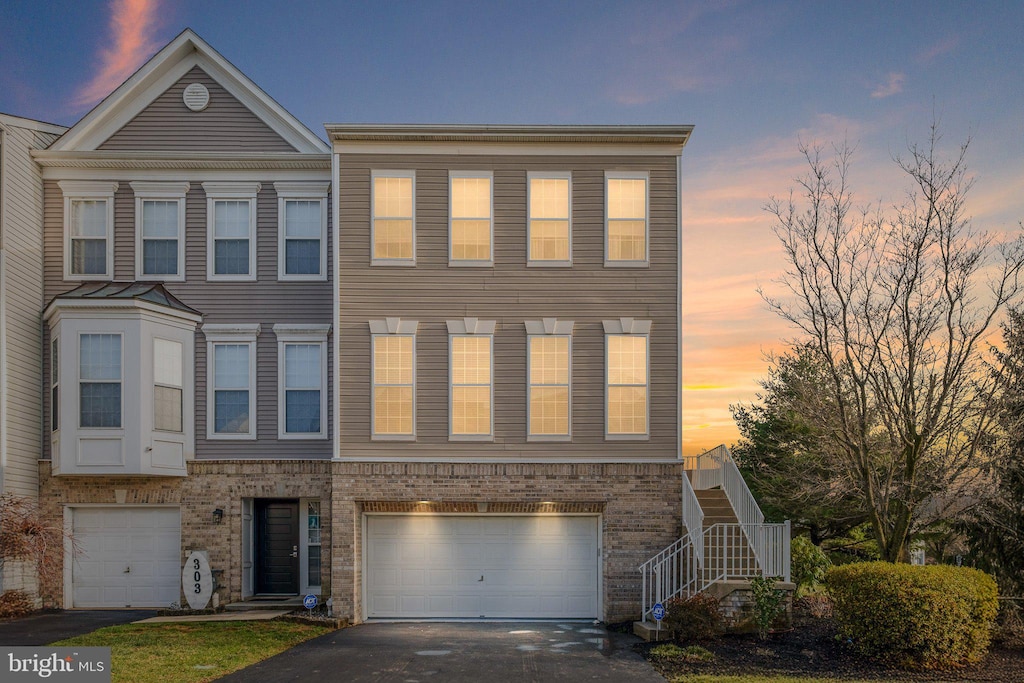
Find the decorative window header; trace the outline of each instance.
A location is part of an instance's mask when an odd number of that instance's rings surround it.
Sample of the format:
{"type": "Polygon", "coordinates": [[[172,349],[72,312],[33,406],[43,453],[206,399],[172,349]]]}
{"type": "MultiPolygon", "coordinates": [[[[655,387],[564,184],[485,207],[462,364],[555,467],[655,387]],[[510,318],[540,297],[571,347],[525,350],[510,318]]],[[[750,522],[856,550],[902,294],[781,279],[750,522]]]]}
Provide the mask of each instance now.
{"type": "Polygon", "coordinates": [[[369,326],[372,334],[401,334],[412,335],[417,333],[418,327],[418,321],[414,320],[405,320],[395,317],[390,317],[383,320],[369,320],[369,326]]]}
{"type": "Polygon", "coordinates": [[[648,320],[641,320],[628,317],[623,317],[617,320],[602,320],[605,334],[649,334],[651,329],[652,321],[648,320]]]}
{"type": "Polygon", "coordinates": [[[496,326],[496,321],[488,321],[467,317],[467,318],[451,320],[446,321],[447,328],[449,334],[462,335],[468,335],[477,334],[484,335],[493,334],[496,326]]]}
{"type": "Polygon", "coordinates": [[[555,318],[545,318],[539,321],[525,321],[526,332],[530,335],[572,335],[575,321],[567,320],[559,320],[555,318]]]}

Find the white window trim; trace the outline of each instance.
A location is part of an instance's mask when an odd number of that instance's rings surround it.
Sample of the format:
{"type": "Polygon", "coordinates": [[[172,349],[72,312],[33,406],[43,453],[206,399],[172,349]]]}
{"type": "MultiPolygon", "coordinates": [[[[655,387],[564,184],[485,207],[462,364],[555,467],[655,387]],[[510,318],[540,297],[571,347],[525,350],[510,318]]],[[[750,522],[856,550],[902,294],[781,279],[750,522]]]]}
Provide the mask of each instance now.
{"type": "MultiPolygon", "coordinates": [[[[104,331],[80,330],[76,334],[77,343],[75,350],[75,393],[73,399],[77,421],[77,428],[79,433],[98,434],[110,434],[123,435],[125,431],[125,333],[121,331],[102,330],[104,331]],[[81,351],[82,337],[95,335],[116,336],[120,338],[120,377],[117,383],[121,386],[120,415],[118,427],[87,427],[82,425],[81,386],[83,382],[81,374],[81,351]]],[[[106,380],[86,380],[90,383],[98,383],[113,384],[114,382],[106,380]]]]}
{"type": "Polygon", "coordinates": [[[448,375],[448,412],[449,442],[489,442],[494,440],[494,418],[495,414],[494,395],[495,374],[494,369],[494,333],[496,326],[496,321],[487,321],[474,318],[465,318],[446,321],[448,332],[448,375]],[[488,434],[454,434],[453,429],[453,420],[454,416],[453,407],[453,365],[452,361],[453,349],[452,339],[457,336],[485,336],[489,338],[490,356],[490,430],[488,434]]]}
{"type": "Polygon", "coordinates": [[[187,380],[184,375],[186,366],[185,357],[186,351],[185,346],[180,340],[161,337],[154,335],[151,341],[154,347],[153,352],[153,399],[153,431],[158,433],[177,434],[183,434],[187,431],[186,426],[187,413],[185,401],[185,384],[187,380]],[[157,340],[177,344],[181,349],[180,359],[182,368],[181,382],[177,385],[158,382],[155,377],[156,361],[155,345],[157,340]],[[162,429],[156,426],[157,419],[156,410],[156,391],[158,387],[176,389],[180,392],[181,408],[181,427],[177,430],[162,429]]]}
{"type": "Polygon", "coordinates": [[[190,183],[186,181],[178,182],[159,182],[135,181],[130,184],[135,194],[135,276],[137,280],[156,281],[185,281],[185,220],[186,210],[185,197],[190,187],[190,183]],[[178,244],[177,273],[160,275],[143,273],[143,202],[148,201],[173,201],[178,202],[178,244]]]}
{"type": "Polygon", "coordinates": [[[256,366],[257,338],[262,327],[258,324],[204,324],[202,329],[207,341],[207,440],[253,440],[257,439],[256,410],[257,397],[256,386],[256,366]],[[215,432],[215,359],[214,346],[221,344],[248,344],[250,348],[249,381],[249,422],[250,430],[246,433],[219,434],[215,432]]]}
{"type": "Polygon", "coordinates": [[[278,181],[273,184],[278,197],[278,281],[327,281],[327,200],[330,183],[291,182],[278,181]],[[286,274],[286,202],[297,201],[316,201],[320,202],[321,220],[320,249],[320,274],[286,274]]]}
{"type": "MultiPolygon", "coordinates": [[[[573,231],[572,210],[572,172],[527,172],[527,267],[571,267],[573,260],[573,244],[572,235],[573,231]],[[532,223],[533,217],[530,212],[532,179],[562,179],[568,181],[568,204],[567,217],[568,259],[562,260],[540,260],[532,258],[532,223]]],[[[546,217],[538,217],[540,221],[546,217]]]]}
{"type": "Polygon", "coordinates": [[[626,171],[606,171],[604,186],[604,267],[626,268],[649,267],[650,263],[650,239],[651,235],[650,220],[650,182],[649,173],[645,171],[634,172],[626,171]],[[609,258],[609,218],[608,201],[609,197],[608,186],[608,181],[614,179],[645,179],[645,258],[641,260],[613,260],[609,258]]]}
{"type": "Polygon", "coordinates": [[[417,388],[416,384],[417,374],[416,336],[418,329],[418,321],[395,318],[388,318],[384,320],[373,320],[369,321],[371,336],[371,364],[370,431],[372,441],[415,441],[417,437],[417,388]],[[405,336],[410,337],[412,341],[412,386],[412,431],[408,434],[378,434],[375,429],[376,390],[378,386],[376,379],[376,367],[374,358],[376,338],[390,336],[398,337],[405,336]]]}
{"type": "Polygon", "coordinates": [[[603,320],[605,336],[604,364],[605,368],[604,383],[604,432],[606,441],[645,441],[650,439],[651,375],[651,352],[650,333],[652,321],[624,317],[617,320],[603,320]],[[609,418],[608,400],[609,396],[609,346],[608,338],[612,336],[624,336],[627,335],[637,335],[646,337],[647,362],[646,367],[646,387],[647,391],[646,412],[646,432],[642,434],[610,434],[608,430],[609,418]]]}
{"type": "Polygon", "coordinates": [[[57,182],[63,193],[64,269],[64,279],[70,281],[112,280],[114,269],[114,195],[119,186],[117,182],[101,181],[79,181],[64,180],[57,182]],[[101,201],[106,201],[106,271],[102,274],[72,274],[71,218],[72,214],[71,208],[74,201],[101,201]]]}
{"type": "Polygon", "coordinates": [[[62,361],[59,360],[60,349],[59,346],[60,335],[55,335],[51,338],[50,345],[50,393],[49,397],[50,413],[49,417],[51,433],[56,434],[60,432],[60,419],[62,412],[59,407],[61,399],[61,393],[59,371],[59,365],[62,361]],[[56,393],[57,401],[53,401],[56,389],[56,393]]]}
{"type": "MultiPolygon", "coordinates": [[[[494,215],[495,211],[494,198],[494,182],[493,173],[489,171],[450,171],[448,187],[448,225],[449,267],[493,267],[495,254],[494,231],[494,215]],[[461,178],[486,178],[490,180],[489,186],[490,190],[490,216],[489,220],[490,242],[490,259],[453,259],[452,223],[453,219],[452,204],[452,180],[461,178]]],[[[475,220],[480,220],[479,218],[467,217],[460,217],[460,219],[475,220]]]]}
{"type": "Polygon", "coordinates": [[[262,185],[257,182],[204,182],[202,185],[206,194],[207,204],[207,281],[257,281],[257,197],[262,185]],[[248,200],[250,204],[249,219],[249,273],[244,275],[224,274],[215,274],[215,202],[248,200]]]}
{"type": "Polygon", "coordinates": [[[300,572],[301,578],[300,585],[302,594],[314,593],[319,594],[322,589],[321,584],[309,584],[309,548],[314,546],[321,547],[321,582],[325,563],[325,559],[323,538],[324,526],[324,504],[320,498],[300,498],[301,513],[300,540],[300,572]],[[317,502],[320,506],[320,523],[319,530],[321,534],[321,542],[314,544],[309,542],[309,502],[317,502]]]}
{"type": "MultiPolygon", "coordinates": [[[[389,266],[410,267],[416,265],[417,244],[416,237],[416,180],[415,171],[409,170],[372,170],[371,175],[370,200],[371,234],[370,239],[370,254],[371,266],[389,266]],[[406,178],[411,179],[412,203],[411,219],[412,223],[411,235],[412,245],[412,257],[407,259],[399,258],[378,258],[374,256],[375,251],[376,221],[378,217],[375,213],[375,180],[379,177],[406,178]]],[[[380,219],[394,218],[381,216],[380,219]]]]}
{"type": "MultiPolygon", "coordinates": [[[[527,333],[527,394],[526,399],[527,417],[526,430],[528,442],[572,442],[572,417],[573,393],[572,370],[572,334],[574,326],[574,321],[568,320],[558,320],[554,318],[546,318],[540,321],[526,321],[525,325],[527,333]],[[533,384],[530,380],[532,373],[532,364],[531,341],[534,337],[542,338],[547,337],[565,337],[568,342],[567,356],[568,366],[568,434],[534,434],[530,431],[533,384]]],[[[537,385],[541,386],[559,386],[557,385],[537,385]]]]}
{"type": "Polygon", "coordinates": [[[273,329],[277,340],[278,350],[278,440],[323,440],[328,438],[327,426],[329,417],[327,406],[328,378],[327,339],[331,328],[330,324],[316,325],[304,325],[274,324],[273,329]],[[321,360],[320,411],[320,432],[286,433],[285,370],[285,349],[288,344],[300,344],[319,345],[321,360]]]}

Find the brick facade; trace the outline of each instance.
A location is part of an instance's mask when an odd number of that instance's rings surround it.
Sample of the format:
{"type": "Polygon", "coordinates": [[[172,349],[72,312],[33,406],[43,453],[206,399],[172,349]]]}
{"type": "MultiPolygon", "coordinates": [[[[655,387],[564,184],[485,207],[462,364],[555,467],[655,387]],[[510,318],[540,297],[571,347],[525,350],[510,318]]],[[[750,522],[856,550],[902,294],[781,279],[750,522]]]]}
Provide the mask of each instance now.
{"type": "MultiPolygon", "coordinates": [[[[40,462],[41,504],[48,519],[62,520],[65,506],[79,504],[117,505],[117,490],[124,490],[124,505],[180,504],[182,558],[192,549],[208,550],[212,569],[223,569],[218,596],[222,603],[241,599],[242,578],[242,498],[320,498],[322,506],[323,592],[333,598],[335,615],[358,621],[362,613],[363,513],[392,512],[499,514],[576,513],[601,515],[602,581],[603,620],[615,623],[640,616],[640,564],[679,537],[682,463],[606,464],[570,464],[370,463],[285,460],[262,461],[190,461],[188,477],[180,479],[112,477],[51,477],[49,462],[40,462]],[[213,508],[224,509],[224,520],[218,525],[211,520],[213,508]]],[[[63,586],[44,586],[43,594],[51,604],[63,604],[63,586]]],[[[64,562],[59,552],[52,561],[64,562]]]]}

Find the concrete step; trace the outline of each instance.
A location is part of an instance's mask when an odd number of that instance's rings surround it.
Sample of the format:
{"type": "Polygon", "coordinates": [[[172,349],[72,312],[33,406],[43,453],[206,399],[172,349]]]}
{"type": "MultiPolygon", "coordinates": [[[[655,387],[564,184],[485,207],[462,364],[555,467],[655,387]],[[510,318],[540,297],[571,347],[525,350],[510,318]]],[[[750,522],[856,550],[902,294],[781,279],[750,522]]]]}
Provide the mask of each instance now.
{"type": "Polygon", "coordinates": [[[224,609],[228,611],[240,612],[244,611],[265,610],[294,610],[302,607],[303,596],[253,596],[244,601],[237,602],[226,605],[224,609]]]}
{"type": "Polygon", "coordinates": [[[633,627],[633,634],[648,642],[660,640],[665,640],[670,638],[671,634],[663,628],[659,631],[657,627],[657,623],[651,620],[634,622],[633,627]]]}

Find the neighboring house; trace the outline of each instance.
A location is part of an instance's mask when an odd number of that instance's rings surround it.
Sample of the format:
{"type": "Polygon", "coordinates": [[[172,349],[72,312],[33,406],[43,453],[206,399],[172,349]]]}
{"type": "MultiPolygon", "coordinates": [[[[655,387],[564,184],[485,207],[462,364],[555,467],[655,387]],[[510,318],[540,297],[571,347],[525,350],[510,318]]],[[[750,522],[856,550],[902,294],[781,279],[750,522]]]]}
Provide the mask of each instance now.
{"type": "MultiPolygon", "coordinates": [[[[207,551],[220,603],[320,593],[343,618],[581,618],[619,621],[650,612],[650,599],[682,590],[664,583],[680,554],[708,568],[684,541],[701,544],[700,504],[688,483],[724,494],[724,455],[685,470],[681,453],[681,154],[691,126],[403,126],[328,125],[326,145],[191,31],[185,31],[47,149],[32,153],[43,179],[42,339],[33,339],[43,372],[41,502],[47,517],[71,531],[81,551],[64,550],[62,583],[40,587],[41,594],[63,608],[163,606],[181,602],[181,563],[191,550],[207,551]]],[[[748,516],[710,518],[733,525],[730,539],[753,538],[748,516]]],[[[686,589],[739,575],[730,567],[689,581],[686,589]]],[[[734,553],[751,569],[750,552],[734,553]]]]}
{"type": "MultiPolygon", "coordinates": [[[[43,302],[42,279],[43,262],[42,231],[43,186],[39,169],[30,157],[31,150],[44,148],[67,129],[61,126],[0,114],[0,492],[35,499],[38,494],[38,463],[41,453],[40,434],[42,395],[41,381],[42,349],[39,314],[43,302]]],[[[35,590],[35,573],[18,562],[0,566],[0,590],[35,590]]]]}
{"type": "Polygon", "coordinates": [[[320,521],[330,501],[330,335],[333,316],[329,258],[330,157],[325,144],[191,31],[183,32],[49,148],[34,155],[44,177],[45,308],[44,312],[46,402],[41,487],[47,512],[72,531],[82,553],[64,556],[64,583],[43,590],[63,607],[155,606],[181,602],[182,551],[207,550],[224,599],[259,593],[321,592],[320,521]]]}

